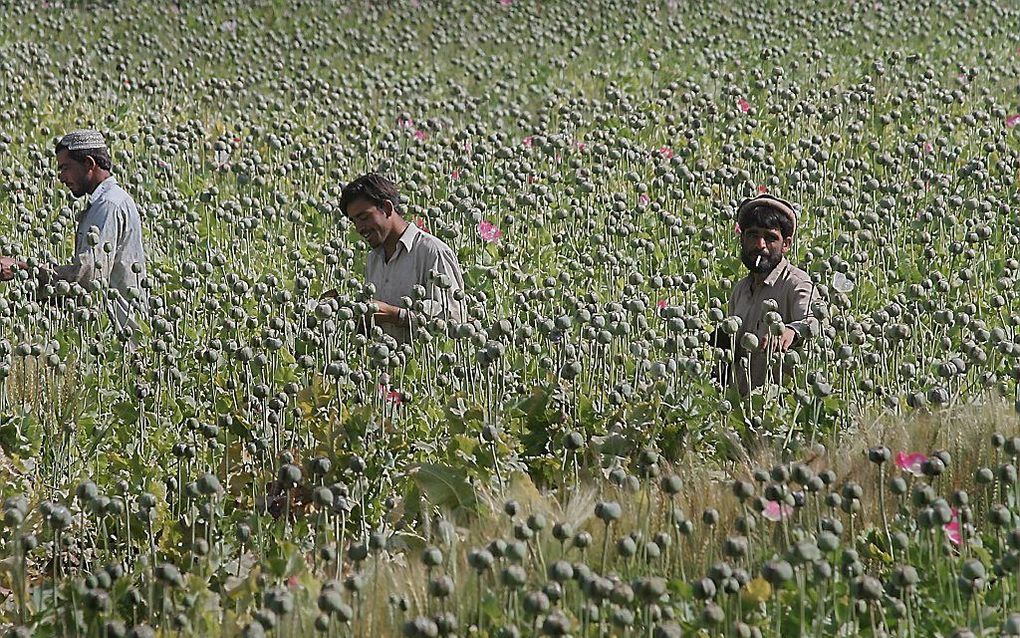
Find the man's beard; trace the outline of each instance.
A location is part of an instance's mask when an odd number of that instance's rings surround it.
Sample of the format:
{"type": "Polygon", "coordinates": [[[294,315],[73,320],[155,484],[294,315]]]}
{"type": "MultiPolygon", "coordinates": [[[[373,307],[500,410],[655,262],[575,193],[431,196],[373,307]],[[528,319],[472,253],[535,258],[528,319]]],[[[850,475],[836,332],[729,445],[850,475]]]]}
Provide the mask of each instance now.
{"type": "Polygon", "coordinates": [[[741,250],[741,260],[751,273],[766,275],[770,273],[779,264],[783,257],[782,254],[764,254],[753,251],[741,250]]]}

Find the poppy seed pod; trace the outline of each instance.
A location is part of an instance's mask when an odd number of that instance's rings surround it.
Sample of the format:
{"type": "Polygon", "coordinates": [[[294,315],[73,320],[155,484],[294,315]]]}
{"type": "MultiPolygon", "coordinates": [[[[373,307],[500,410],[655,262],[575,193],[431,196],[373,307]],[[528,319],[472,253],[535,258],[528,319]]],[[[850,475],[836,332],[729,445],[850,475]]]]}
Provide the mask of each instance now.
{"type": "Polygon", "coordinates": [[[283,487],[288,488],[295,487],[300,484],[302,477],[302,473],[299,467],[289,463],[282,465],[278,474],[278,480],[283,487]]]}
{"type": "Polygon", "coordinates": [[[868,457],[870,462],[877,464],[881,464],[887,462],[891,457],[891,451],[886,447],[882,446],[880,447],[873,447],[868,450],[868,457]]]}
{"type": "Polygon", "coordinates": [[[789,563],[783,560],[770,560],[762,567],[762,575],[768,582],[774,586],[778,586],[791,580],[793,576],[793,568],[789,563]]]}
{"type": "Polygon", "coordinates": [[[622,511],[620,505],[614,502],[601,502],[596,504],[594,514],[607,525],[620,518],[622,511]]]}

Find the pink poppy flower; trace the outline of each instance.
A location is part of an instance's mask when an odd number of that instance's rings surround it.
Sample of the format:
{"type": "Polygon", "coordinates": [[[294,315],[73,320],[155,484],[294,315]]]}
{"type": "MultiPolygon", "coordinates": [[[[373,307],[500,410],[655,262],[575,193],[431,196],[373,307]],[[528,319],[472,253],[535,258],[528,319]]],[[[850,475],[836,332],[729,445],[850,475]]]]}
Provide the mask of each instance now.
{"type": "Polygon", "coordinates": [[[528,136],[524,138],[523,138],[522,142],[523,146],[527,148],[531,148],[533,143],[533,138],[532,136],[528,136]]]}
{"type": "Polygon", "coordinates": [[[1018,124],[1020,124],[1020,113],[1011,115],[1006,118],[1005,123],[1007,128],[1012,128],[1018,124]]]}
{"type": "Polygon", "coordinates": [[[659,154],[666,159],[670,159],[674,157],[674,152],[669,147],[663,146],[658,151],[659,154]]]}
{"type": "Polygon", "coordinates": [[[667,301],[664,299],[660,299],[657,303],[657,308],[658,310],[662,310],[666,308],[667,306],[667,301]]]}
{"type": "Polygon", "coordinates": [[[741,233],[741,229],[738,221],[734,225],[733,231],[735,235],[739,236],[741,233]]]}
{"type": "Polygon", "coordinates": [[[500,0],[500,5],[504,7],[508,7],[512,5],[513,1],[514,0],[500,0]]]}
{"type": "Polygon", "coordinates": [[[953,516],[950,522],[942,527],[948,538],[954,545],[960,545],[962,541],[962,537],[959,519],[956,508],[952,508],[952,512],[953,516]]]}
{"type": "Polygon", "coordinates": [[[494,242],[502,237],[502,233],[500,229],[491,222],[487,220],[481,220],[477,227],[477,231],[482,240],[486,242],[494,242]]]}
{"type": "Polygon", "coordinates": [[[931,142],[926,142],[923,146],[924,151],[928,153],[932,152],[934,147],[933,146],[931,142]]]}
{"type": "Polygon", "coordinates": [[[397,123],[399,127],[406,128],[412,128],[414,125],[414,121],[410,117],[405,119],[398,119],[397,123]]]}
{"type": "Polygon", "coordinates": [[[766,502],[766,505],[762,513],[763,518],[772,522],[778,522],[786,519],[793,513],[793,509],[790,505],[782,504],[771,500],[766,502]]]}
{"type": "Polygon", "coordinates": [[[388,385],[379,384],[378,389],[379,396],[384,399],[384,401],[398,405],[402,402],[401,396],[399,391],[390,389],[388,385]]]}
{"type": "Polygon", "coordinates": [[[421,217],[415,217],[414,220],[415,225],[421,230],[426,232],[430,232],[429,231],[424,221],[421,217]]]}
{"type": "Polygon", "coordinates": [[[750,104],[742,97],[738,99],[738,105],[742,112],[747,113],[750,109],[750,104]]]}
{"type": "Polygon", "coordinates": [[[768,192],[766,187],[763,185],[758,185],[757,188],[757,192],[760,194],[764,194],[768,192]]]}
{"type": "Polygon", "coordinates": [[[648,196],[644,194],[640,194],[638,200],[640,205],[645,206],[650,202],[650,200],[648,196]]]}
{"type": "Polygon", "coordinates": [[[455,169],[455,170],[451,172],[450,177],[454,180],[459,180],[460,178],[460,171],[455,169]]]}
{"type": "Polygon", "coordinates": [[[419,140],[422,141],[426,140],[428,136],[425,132],[420,130],[416,130],[414,133],[414,137],[419,140]]]}
{"type": "Polygon", "coordinates": [[[899,469],[915,476],[922,476],[923,474],[921,467],[928,457],[920,453],[912,453],[908,454],[901,451],[896,454],[896,464],[899,469]]]}
{"type": "Polygon", "coordinates": [[[579,141],[578,143],[577,141],[577,149],[583,153],[586,149],[586,144],[583,142],[579,141]]]}

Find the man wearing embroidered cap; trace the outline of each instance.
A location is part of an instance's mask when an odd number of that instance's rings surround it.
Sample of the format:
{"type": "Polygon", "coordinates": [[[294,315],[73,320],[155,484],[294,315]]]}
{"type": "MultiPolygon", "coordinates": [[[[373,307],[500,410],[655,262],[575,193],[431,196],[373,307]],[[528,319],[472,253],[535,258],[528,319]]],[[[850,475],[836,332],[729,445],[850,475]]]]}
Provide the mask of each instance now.
{"type": "Polygon", "coordinates": [[[784,353],[808,334],[812,321],[810,305],[817,296],[814,285],[806,272],[792,265],[787,259],[796,227],[797,216],[793,206],[787,201],[766,194],[740,202],[737,214],[741,246],[740,260],[751,272],[736,284],[729,301],[729,314],[741,317],[741,326],[736,336],[734,379],[742,395],[770,381],[780,382],[781,366],[774,362],[771,366],[769,358],[784,353]]]}
{"type": "Polygon", "coordinates": [[[146,291],[142,284],[145,277],[145,258],[139,212],[130,195],[121,188],[111,173],[112,161],[102,133],[92,130],[79,130],[67,134],[57,142],[55,149],[59,179],[76,198],[88,195],[90,203],[79,216],[73,258],[70,264],[53,266],[43,272],[43,280],[60,280],[78,284],[88,290],[97,286],[104,290],[108,308],[118,327],[130,337],[139,328],[133,317],[133,306],[144,306],[146,291]]]}

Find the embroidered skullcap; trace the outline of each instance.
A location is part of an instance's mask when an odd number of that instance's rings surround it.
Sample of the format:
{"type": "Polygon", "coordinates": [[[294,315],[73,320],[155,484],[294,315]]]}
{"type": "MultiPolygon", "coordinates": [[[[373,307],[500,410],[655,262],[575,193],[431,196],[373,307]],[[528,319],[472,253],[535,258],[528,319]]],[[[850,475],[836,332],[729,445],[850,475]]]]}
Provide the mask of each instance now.
{"type": "Polygon", "coordinates": [[[737,216],[738,222],[746,214],[757,208],[762,207],[775,210],[785,215],[791,221],[794,231],[796,230],[797,220],[797,215],[792,204],[785,200],[768,194],[762,194],[752,198],[745,199],[738,204],[737,216]]]}
{"type": "Polygon", "coordinates": [[[80,151],[106,148],[105,140],[102,134],[95,130],[85,129],[70,132],[63,136],[59,142],[59,146],[64,147],[71,151],[80,151]]]}

